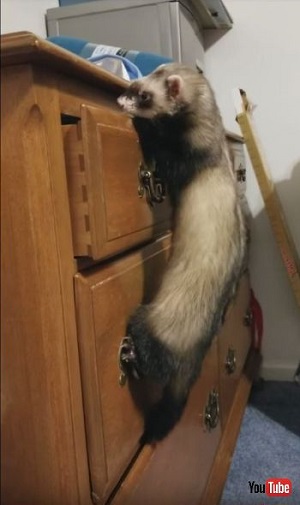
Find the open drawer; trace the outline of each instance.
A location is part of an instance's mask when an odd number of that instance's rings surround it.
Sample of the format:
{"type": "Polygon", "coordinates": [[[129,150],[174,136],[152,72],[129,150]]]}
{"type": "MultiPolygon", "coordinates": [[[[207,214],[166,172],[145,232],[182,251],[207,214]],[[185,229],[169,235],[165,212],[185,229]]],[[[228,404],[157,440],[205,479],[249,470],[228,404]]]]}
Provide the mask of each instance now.
{"type": "Polygon", "coordinates": [[[142,157],[139,147],[138,139],[130,119],[103,106],[97,107],[82,105],[80,120],[75,124],[62,125],[71,217],[74,253],[75,256],[89,256],[95,260],[103,258],[148,240],[169,229],[171,212],[167,199],[151,207],[146,199],[146,192],[141,195],[139,172],[141,167],[142,157]]]}

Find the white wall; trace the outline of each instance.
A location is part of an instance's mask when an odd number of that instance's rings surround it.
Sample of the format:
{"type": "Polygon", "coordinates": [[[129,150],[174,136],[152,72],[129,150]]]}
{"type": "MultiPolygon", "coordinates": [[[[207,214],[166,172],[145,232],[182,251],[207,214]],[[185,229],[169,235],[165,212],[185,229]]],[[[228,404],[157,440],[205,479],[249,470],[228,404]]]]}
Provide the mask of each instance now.
{"type": "MultiPolygon", "coordinates": [[[[258,105],[254,113],[256,128],[268,162],[272,177],[276,184],[298,251],[300,253],[300,32],[299,28],[300,12],[300,1],[286,0],[223,0],[235,22],[233,29],[220,39],[212,32],[206,35],[207,52],[205,57],[206,73],[214,88],[226,127],[239,133],[231,98],[231,88],[238,87],[245,89],[251,98],[253,103],[258,105]]],[[[248,162],[247,196],[253,217],[252,230],[251,273],[253,288],[263,307],[265,326],[263,349],[264,358],[263,375],[267,378],[291,379],[300,359],[300,313],[292,292],[275,242],[273,237],[260,193],[250,162],[248,162]]]]}
{"type": "Polygon", "coordinates": [[[42,37],[46,37],[45,13],[48,8],[58,7],[58,0],[1,0],[1,34],[18,31],[30,31],[42,37]]]}

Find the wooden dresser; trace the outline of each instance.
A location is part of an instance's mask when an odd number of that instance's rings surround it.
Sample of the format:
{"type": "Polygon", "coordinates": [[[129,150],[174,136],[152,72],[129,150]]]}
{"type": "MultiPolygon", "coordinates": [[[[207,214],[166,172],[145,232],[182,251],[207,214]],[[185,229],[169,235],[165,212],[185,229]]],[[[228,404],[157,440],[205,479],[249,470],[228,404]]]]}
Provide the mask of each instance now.
{"type": "Polygon", "coordinates": [[[118,111],[116,99],[126,86],[125,82],[29,33],[21,33],[2,36],[2,112],[1,231],[2,335],[1,372],[2,472],[1,495],[3,505],[85,505],[109,503],[113,505],[214,505],[219,501],[251,384],[251,374],[257,359],[250,347],[249,279],[245,274],[241,282],[236,300],[228,310],[223,328],[216,337],[207,355],[201,376],[194,387],[182,420],[166,440],[156,446],[139,447],[139,439],[144,427],[140,407],[145,398],[145,384],[137,382],[120,387],[118,353],[129,315],[139,303],[149,301],[156,290],[167,260],[170,243],[170,210],[167,200],[152,207],[147,203],[147,190],[143,193],[139,178],[141,156],[136,135],[129,120],[118,111]]]}

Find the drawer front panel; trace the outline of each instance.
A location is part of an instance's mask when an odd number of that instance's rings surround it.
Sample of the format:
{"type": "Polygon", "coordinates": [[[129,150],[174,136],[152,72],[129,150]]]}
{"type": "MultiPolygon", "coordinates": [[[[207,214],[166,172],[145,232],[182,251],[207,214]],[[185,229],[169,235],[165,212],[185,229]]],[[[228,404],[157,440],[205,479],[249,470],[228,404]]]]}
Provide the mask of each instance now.
{"type": "Polygon", "coordinates": [[[244,275],[241,280],[238,289],[236,298],[230,307],[227,313],[224,324],[219,334],[219,357],[220,379],[220,400],[223,426],[227,420],[231,404],[233,400],[237,385],[247,357],[251,343],[251,329],[248,323],[249,314],[250,292],[250,285],[248,275],[244,275]]]}
{"type": "Polygon", "coordinates": [[[211,391],[218,391],[218,362],[217,341],[215,340],[205,359],[200,377],[191,392],[183,417],[168,437],[154,447],[145,447],[122,483],[119,490],[109,504],[112,505],[199,505],[216,452],[221,435],[220,423],[213,429],[209,431],[204,422],[206,405],[211,391]]]}
{"type": "Polygon", "coordinates": [[[144,383],[135,381],[121,388],[119,384],[118,352],[120,344],[125,334],[128,318],[139,303],[149,301],[157,290],[169,253],[170,239],[166,237],[144,248],[137,252],[87,274],[76,274],[75,285],[81,370],[82,377],[90,472],[93,492],[102,500],[117,482],[139,447],[139,440],[143,430],[143,418],[136,404],[143,399],[145,392],[144,383]]]}
{"type": "Polygon", "coordinates": [[[81,119],[78,124],[63,126],[64,143],[73,233],[74,251],[75,256],[89,256],[96,260],[130,247],[167,230],[170,224],[170,207],[167,200],[153,207],[148,204],[145,196],[139,197],[139,170],[142,159],[137,136],[128,118],[103,107],[95,107],[83,105],[81,109],[81,119]]]}

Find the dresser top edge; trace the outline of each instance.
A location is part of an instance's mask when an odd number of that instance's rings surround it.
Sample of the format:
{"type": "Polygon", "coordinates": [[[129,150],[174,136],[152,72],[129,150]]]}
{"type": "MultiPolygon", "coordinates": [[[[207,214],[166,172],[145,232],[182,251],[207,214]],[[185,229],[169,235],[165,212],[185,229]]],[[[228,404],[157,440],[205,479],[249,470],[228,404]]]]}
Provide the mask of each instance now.
{"type": "Polygon", "coordinates": [[[128,82],[74,54],[48,41],[41,38],[30,32],[24,31],[1,35],[1,68],[21,64],[36,64],[40,66],[48,66],[66,75],[76,77],[83,81],[98,85],[100,89],[104,89],[121,93],[128,87],[128,82]]]}

